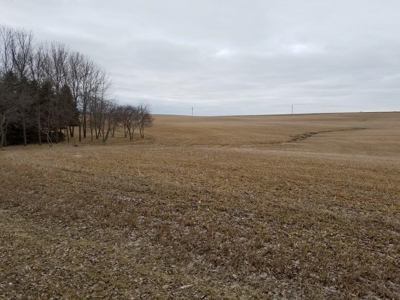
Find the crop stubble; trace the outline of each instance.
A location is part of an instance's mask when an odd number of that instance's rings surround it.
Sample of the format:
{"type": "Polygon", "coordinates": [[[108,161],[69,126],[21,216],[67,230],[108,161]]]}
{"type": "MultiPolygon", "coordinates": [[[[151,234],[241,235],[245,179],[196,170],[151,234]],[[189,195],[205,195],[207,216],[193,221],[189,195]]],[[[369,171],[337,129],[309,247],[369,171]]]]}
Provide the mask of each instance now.
{"type": "Polygon", "coordinates": [[[0,299],[70,298],[226,299],[311,298],[344,299],[398,299],[400,294],[400,151],[400,114],[362,114],[201,118],[156,116],[155,127],[148,129],[146,140],[130,142],[120,137],[113,138],[108,145],[86,141],[77,147],[66,143],[50,148],[36,146],[7,148],[0,153],[0,299]]]}

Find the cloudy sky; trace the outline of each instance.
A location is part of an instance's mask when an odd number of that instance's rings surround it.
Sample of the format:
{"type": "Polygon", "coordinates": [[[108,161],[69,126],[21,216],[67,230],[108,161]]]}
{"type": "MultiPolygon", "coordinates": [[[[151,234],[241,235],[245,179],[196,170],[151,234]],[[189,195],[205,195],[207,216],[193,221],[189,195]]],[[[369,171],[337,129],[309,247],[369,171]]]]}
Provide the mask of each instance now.
{"type": "Polygon", "coordinates": [[[135,0],[0,0],[0,24],[16,28],[31,29],[38,41],[55,41],[67,44],[70,49],[87,55],[99,65],[106,69],[113,79],[113,95],[119,102],[136,104],[144,101],[150,104],[153,113],[191,114],[194,106],[194,115],[291,114],[292,104],[296,113],[367,111],[387,111],[400,110],[400,0],[135,0]]]}

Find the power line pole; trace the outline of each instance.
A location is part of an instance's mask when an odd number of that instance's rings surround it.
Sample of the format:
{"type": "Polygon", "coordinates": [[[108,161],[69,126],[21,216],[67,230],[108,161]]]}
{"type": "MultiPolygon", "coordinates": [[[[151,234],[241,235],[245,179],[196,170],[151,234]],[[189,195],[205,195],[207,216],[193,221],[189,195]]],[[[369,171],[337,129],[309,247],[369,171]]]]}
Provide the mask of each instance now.
{"type": "Polygon", "coordinates": [[[292,116],[293,114],[293,103],[292,105],[292,116]]]}
{"type": "Polygon", "coordinates": [[[193,106],[192,108],[192,117],[193,115],[193,106]]]}

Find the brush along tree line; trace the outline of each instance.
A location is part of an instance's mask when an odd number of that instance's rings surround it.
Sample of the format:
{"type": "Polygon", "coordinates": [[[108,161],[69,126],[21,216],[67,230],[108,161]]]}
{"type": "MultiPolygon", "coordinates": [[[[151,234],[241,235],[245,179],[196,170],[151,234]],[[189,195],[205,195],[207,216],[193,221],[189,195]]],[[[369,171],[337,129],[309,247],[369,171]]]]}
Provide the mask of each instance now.
{"type": "Polygon", "coordinates": [[[109,136],[114,136],[117,126],[123,126],[125,136],[133,140],[135,128],[139,130],[140,137],[144,139],[144,128],[151,125],[153,120],[148,106],[143,104],[137,106],[127,105],[120,105],[115,101],[108,98],[111,81],[107,73],[87,57],[77,52],[70,52],[65,45],[57,43],[36,43],[33,34],[23,29],[15,29],[0,25],[0,147],[15,144],[41,143],[46,142],[50,144],[66,139],[68,140],[77,133],[79,142],[84,138],[100,139],[105,143],[109,136]]]}

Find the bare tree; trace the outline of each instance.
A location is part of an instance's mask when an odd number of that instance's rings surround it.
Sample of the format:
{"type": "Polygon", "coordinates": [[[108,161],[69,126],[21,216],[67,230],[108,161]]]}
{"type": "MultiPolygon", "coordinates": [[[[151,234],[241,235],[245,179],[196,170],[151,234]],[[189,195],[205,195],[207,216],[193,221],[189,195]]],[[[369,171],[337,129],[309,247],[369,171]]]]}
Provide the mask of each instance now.
{"type": "Polygon", "coordinates": [[[38,142],[40,146],[42,144],[42,140],[41,136],[42,132],[41,123],[42,111],[42,107],[47,101],[47,97],[42,96],[41,88],[45,83],[47,79],[46,77],[45,62],[47,56],[48,58],[46,51],[48,50],[41,44],[34,47],[34,51],[30,58],[29,67],[31,80],[33,81],[33,85],[37,85],[36,92],[33,96],[34,104],[36,111],[36,122],[38,137],[38,142]]]}
{"type": "MultiPolygon", "coordinates": [[[[82,122],[83,138],[86,138],[87,132],[87,126],[88,108],[89,104],[93,97],[96,93],[97,83],[97,79],[99,75],[99,71],[96,65],[90,60],[86,60],[83,66],[82,81],[82,93],[80,98],[81,102],[80,104],[81,106],[82,122]]],[[[79,131],[81,132],[81,127],[79,131]]]]}
{"type": "Polygon", "coordinates": [[[2,26],[0,28],[0,75],[3,75],[13,69],[13,64],[11,47],[12,47],[14,31],[8,27],[2,26]]]}
{"type": "Polygon", "coordinates": [[[139,123],[139,113],[138,108],[131,105],[125,105],[124,107],[123,105],[120,114],[120,119],[122,124],[124,128],[124,134],[126,138],[129,133],[129,137],[132,142],[134,135],[134,130],[138,127],[139,123]]]}
{"type": "Polygon", "coordinates": [[[104,103],[101,98],[96,95],[95,93],[90,99],[87,112],[89,115],[88,120],[89,118],[89,125],[91,137],[91,140],[93,140],[94,136],[97,140],[100,136],[102,131],[101,132],[102,125],[104,121],[104,113],[105,107],[104,103]]]}
{"type": "Polygon", "coordinates": [[[66,84],[64,84],[59,93],[59,100],[60,100],[58,108],[61,112],[60,117],[59,115],[60,128],[65,130],[65,134],[67,138],[68,143],[69,141],[69,133],[68,129],[70,124],[71,124],[71,120],[77,115],[77,110],[74,101],[72,93],[70,87],[66,84]]]}
{"type": "Polygon", "coordinates": [[[52,120],[53,112],[54,107],[53,106],[55,96],[52,84],[49,80],[42,82],[39,88],[39,96],[38,98],[42,107],[40,111],[39,120],[38,119],[40,132],[39,133],[39,138],[41,141],[41,135],[44,134],[50,147],[52,146],[51,134],[53,126],[52,120]]]}
{"type": "Polygon", "coordinates": [[[123,107],[121,105],[117,105],[115,115],[115,122],[113,122],[113,124],[111,132],[111,136],[114,137],[115,137],[115,133],[118,127],[122,124],[123,112],[123,107]]]}
{"type": "Polygon", "coordinates": [[[146,104],[140,104],[138,107],[138,120],[139,118],[138,125],[140,133],[140,138],[143,139],[144,137],[144,128],[147,127],[151,127],[154,119],[153,118],[150,112],[149,106],[146,104]]]}
{"type": "Polygon", "coordinates": [[[20,78],[27,77],[27,73],[29,70],[29,63],[31,59],[33,51],[33,34],[24,30],[15,30],[13,36],[11,46],[13,68],[16,72],[20,78]]]}
{"type": "Polygon", "coordinates": [[[11,41],[11,52],[13,69],[19,78],[18,99],[20,104],[19,107],[19,114],[21,118],[21,122],[23,131],[23,140],[24,146],[27,146],[27,138],[26,134],[27,120],[27,106],[30,105],[31,98],[27,95],[26,90],[28,80],[27,79],[27,73],[29,70],[29,62],[31,61],[33,42],[33,37],[32,33],[21,29],[22,30],[14,30],[11,41]]]}
{"type": "Polygon", "coordinates": [[[0,148],[2,148],[5,143],[6,132],[8,125],[14,116],[17,109],[17,79],[12,70],[13,65],[12,60],[12,51],[11,51],[13,40],[13,36],[14,32],[9,28],[1,25],[0,30],[0,148]]]}
{"type": "Polygon", "coordinates": [[[117,106],[115,102],[111,100],[103,100],[105,108],[104,113],[105,111],[104,117],[104,121],[102,125],[102,132],[103,140],[104,144],[106,142],[111,131],[114,126],[118,121],[117,114],[117,106]]]}
{"type": "Polygon", "coordinates": [[[86,96],[88,100],[88,105],[86,109],[86,112],[89,118],[89,123],[92,140],[93,138],[93,130],[94,132],[97,140],[103,133],[102,127],[104,123],[105,114],[105,110],[107,107],[107,103],[105,100],[107,96],[108,90],[110,83],[108,76],[103,70],[97,69],[92,74],[89,81],[89,87],[88,92],[86,96]]]}
{"type": "Polygon", "coordinates": [[[57,144],[59,141],[59,137],[58,132],[66,126],[63,121],[63,117],[65,113],[65,110],[63,106],[61,92],[62,87],[67,84],[67,75],[69,67],[67,63],[68,56],[68,52],[65,45],[61,44],[53,43],[50,47],[46,61],[46,68],[47,76],[55,90],[55,96],[52,103],[52,122],[54,126],[54,131],[56,132],[55,141],[57,144]]]}

